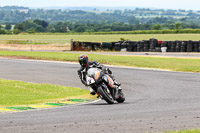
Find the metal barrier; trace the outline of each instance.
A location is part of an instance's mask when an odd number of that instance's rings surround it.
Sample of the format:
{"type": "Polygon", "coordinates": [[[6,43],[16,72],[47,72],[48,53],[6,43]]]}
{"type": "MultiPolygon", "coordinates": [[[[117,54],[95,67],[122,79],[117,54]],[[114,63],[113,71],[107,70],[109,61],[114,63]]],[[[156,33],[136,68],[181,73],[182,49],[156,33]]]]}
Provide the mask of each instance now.
{"type": "Polygon", "coordinates": [[[72,50],[73,43],[73,39],[0,39],[0,49],[3,50],[15,50],[32,51],[68,51],[72,50]]]}

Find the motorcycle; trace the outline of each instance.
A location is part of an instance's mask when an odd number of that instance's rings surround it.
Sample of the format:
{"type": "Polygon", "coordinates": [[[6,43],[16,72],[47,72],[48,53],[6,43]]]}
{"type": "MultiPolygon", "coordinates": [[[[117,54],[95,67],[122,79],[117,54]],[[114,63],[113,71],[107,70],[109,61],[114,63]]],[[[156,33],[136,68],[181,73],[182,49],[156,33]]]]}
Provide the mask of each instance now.
{"type": "Polygon", "coordinates": [[[91,89],[93,89],[100,98],[105,100],[108,104],[113,104],[116,100],[119,103],[123,103],[125,101],[125,97],[120,86],[115,86],[118,88],[114,89],[113,90],[114,82],[111,77],[107,74],[104,73],[101,69],[97,68],[89,68],[86,74],[86,78],[87,86],[91,87],[91,89]]]}

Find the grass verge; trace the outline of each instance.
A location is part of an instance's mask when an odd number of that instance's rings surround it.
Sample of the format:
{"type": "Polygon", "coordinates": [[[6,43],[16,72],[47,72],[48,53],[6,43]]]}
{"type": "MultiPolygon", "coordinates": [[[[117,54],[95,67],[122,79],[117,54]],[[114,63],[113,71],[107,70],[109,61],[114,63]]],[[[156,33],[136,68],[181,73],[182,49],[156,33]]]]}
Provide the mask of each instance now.
{"type": "MultiPolygon", "coordinates": [[[[133,41],[146,40],[150,39],[151,38],[155,38],[159,40],[171,41],[180,40],[188,40],[199,41],[200,35],[200,34],[117,34],[99,35],[71,35],[60,33],[59,34],[53,33],[54,34],[43,33],[41,34],[39,33],[34,35],[32,34],[28,34],[10,35],[1,35],[1,39],[23,39],[28,40],[41,39],[74,39],[72,40],[77,41],[96,42],[115,42],[120,40],[120,38],[123,38],[128,39],[133,41]]],[[[55,42],[53,43],[60,42],[70,43],[70,41],[56,40],[49,40],[50,43],[51,42],[55,42]]]]}
{"type": "Polygon", "coordinates": [[[200,133],[200,129],[195,129],[193,130],[189,130],[179,131],[175,131],[165,132],[168,133],[200,133]]]}
{"type": "MultiPolygon", "coordinates": [[[[200,59],[194,59],[186,58],[188,59],[182,58],[162,57],[156,57],[136,56],[130,56],[110,55],[109,55],[87,54],[89,55],[90,60],[94,60],[104,64],[116,65],[127,66],[136,67],[149,68],[153,68],[169,70],[175,71],[192,72],[200,72],[200,59]]],[[[37,52],[17,51],[0,51],[0,56],[10,56],[10,57],[14,56],[14,58],[21,58],[40,59],[47,60],[66,61],[70,61],[74,62],[75,61],[77,62],[78,57],[81,53],[73,53],[53,52],[37,52]]]]}
{"type": "Polygon", "coordinates": [[[52,102],[58,100],[58,99],[73,98],[79,98],[90,99],[94,99],[94,97],[90,96],[89,91],[87,90],[82,89],[78,88],[61,86],[46,84],[42,84],[30,83],[18,81],[8,80],[0,79],[0,107],[14,106],[23,105],[33,104],[49,102],[52,101],[52,102]]]}

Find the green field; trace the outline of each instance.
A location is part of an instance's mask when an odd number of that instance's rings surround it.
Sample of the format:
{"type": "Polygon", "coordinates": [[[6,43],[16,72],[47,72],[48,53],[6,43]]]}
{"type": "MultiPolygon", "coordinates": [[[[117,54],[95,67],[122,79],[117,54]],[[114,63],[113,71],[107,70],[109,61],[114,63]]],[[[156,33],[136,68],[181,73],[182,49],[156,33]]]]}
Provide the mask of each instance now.
{"type": "MultiPolygon", "coordinates": [[[[127,66],[136,67],[149,68],[153,68],[169,70],[175,71],[194,72],[200,72],[200,59],[192,59],[188,58],[186,59],[182,58],[178,58],[156,57],[136,56],[130,56],[110,55],[104,55],[92,54],[88,54],[90,60],[94,60],[104,64],[116,65],[127,66]]],[[[74,53],[54,52],[34,52],[16,51],[0,51],[0,56],[17,56],[20,58],[40,59],[48,60],[63,61],[68,61],[77,62],[78,56],[82,53],[74,53]]]]}
{"type": "Polygon", "coordinates": [[[81,89],[79,88],[69,87],[59,86],[47,84],[41,84],[29,83],[25,82],[8,80],[0,79],[0,107],[12,106],[21,105],[34,104],[38,103],[42,103],[50,101],[54,101],[58,99],[68,98],[72,98],[74,97],[92,99],[92,98],[90,95],[88,90],[81,89]]]}
{"type": "Polygon", "coordinates": [[[200,129],[196,129],[192,130],[187,130],[179,131],[175,131],[165,132],[168,133],[200,133],[200,129]]]}
{"type": "Polygon", "coordinates": [[[0,39],[28,39],[26,40],[33,39],[73,39],[76,41],[81,41],[98,42],[112,42],[119,41],[121,37],[122,38],[138,41],[139,40],[147,40],[151,38],[155,38],[161,40],[166,40],[170,41],[177,40],[193,40],[195,41],[200,40],[200,34],[126,34],[108,35],[76,35],[54,34],[49,35],[47,34],[38,34],[32,35],[28,34],[22,35],[24,34],[21,34],[17,35],[0,35],[0,39]]]}

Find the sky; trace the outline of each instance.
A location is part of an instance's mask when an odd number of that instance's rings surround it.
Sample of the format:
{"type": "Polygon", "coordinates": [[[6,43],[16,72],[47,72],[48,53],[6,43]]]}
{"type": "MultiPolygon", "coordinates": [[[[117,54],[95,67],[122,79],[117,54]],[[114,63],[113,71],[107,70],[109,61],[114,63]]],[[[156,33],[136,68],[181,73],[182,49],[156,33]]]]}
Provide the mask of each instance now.
{"type": "Polygon", "coordinates": [[[200,10],[200,0],[0,0],[0,6],[7,6],[5,5],[13,6],[13,5],[17,6],[36,7],[60,7],[86,7],[90,6],[95,7],[136,7],[155,8],[173,9],[177,9],[196,10],[200,10]]]}

